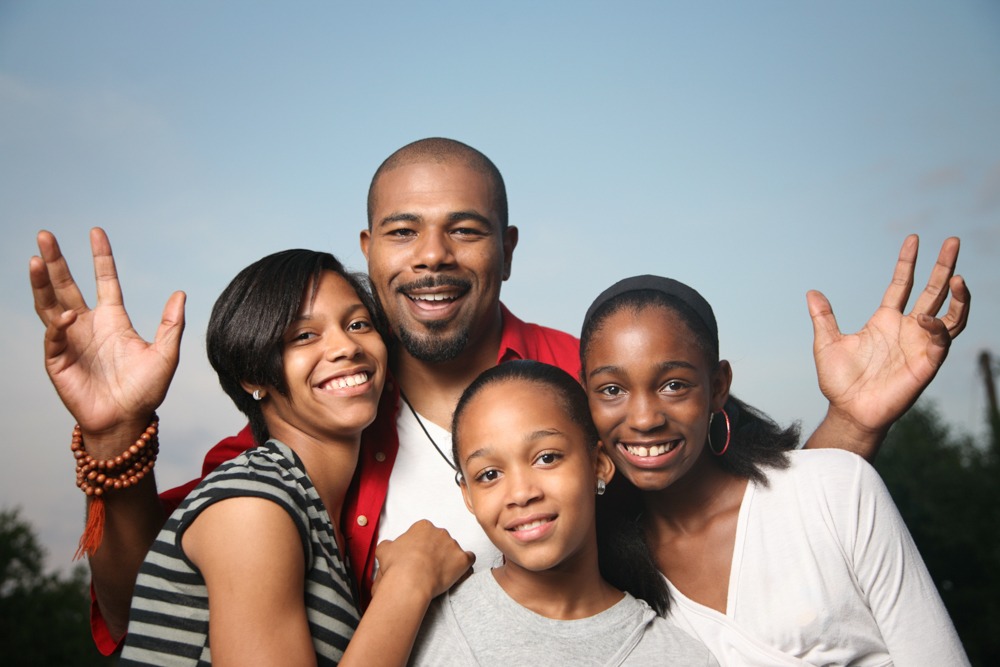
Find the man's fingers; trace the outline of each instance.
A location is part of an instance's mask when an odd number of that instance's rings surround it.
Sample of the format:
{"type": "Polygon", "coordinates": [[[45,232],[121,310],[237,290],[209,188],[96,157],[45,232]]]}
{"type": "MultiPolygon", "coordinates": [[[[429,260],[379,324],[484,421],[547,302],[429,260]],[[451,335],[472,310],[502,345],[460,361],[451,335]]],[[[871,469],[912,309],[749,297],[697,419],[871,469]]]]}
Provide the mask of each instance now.
{"type": "Polygon", "coordinates": [[[179,347],[185,324],[184,306],[187,297],[183,291],[177,291],[169,298],[162,313],[161,320],[154,339],[156,346],[163,348],[163,352],[175,363],[179,355],[179,347]]]}
{"type": "Polygon", "coordinates": [[[971,294],[962,276],[953,276],[950,281],[951,298],[947,312],[942,320],[952,339],[958,336],[966,327],[969,315],[971,303],[971,294]]]}
{"type": "Polygon", "coordinates": [[[53,319],[65,309],[59,308],[44,261],[41,257],[33,256],[29,261],[29,278],[32,289],[35,310],[44,325],[48,326],[53,319]]]}
{"type": "Polygon", "coordinates": [[[914,234],[910,234],[904,241],[895,266],[892,279],[882,298],[881,307],[889,307],[901,313],[906,305],[912,289],[914,272],[918,249],[918,237],[914,234]]]}
{"type": "Polygon", "coordinates": [[[806,296],[814,331],[814,350],[818,350],[837,340],[841,334],[830,304],[827,298],[820,291],[810,290],[806,296]]]}
{"type": "Polygon", "coordinates": [[[123,298],[109,239],[103,229],[96,227],[90,231],[90,237],[97,291],[98,305],[123,306],[123,298]]]}
{"type": "Polygon", "coordinates": [[[46,266],[48,277],[54,292],[54,297],[58,302],[63,310],[70,309],[82,312],[87,309],[86,303],[72,276],[67,263],[62,254],[55,236],[44,230],[37,235],[37,241],[41,256],[46,266]]]}
{"type": "MultiPolygon", "coordinates": [[[[47,364],[55,360],[67,350],[67,332],[69,327],[77,319],[77,313],[71,310],[67,310],[53,318],[47,325],[44,337],[44,354],[47,364]]],[[[53,375],[61,369],[53,368],[53,375]]]]}
{"type": "Polygon", "coordinates": [[[926,286],[917,298],[912,312],[918,314],[925,314],[935,317],[940,310],[948,294],[949,284],[956,267],[960,246],[960,240],[956,237],[950,237],[944,241],[926,286]]]}
{"type": "Polygon", "coordinates": [[[927,359],[935,369],[940,368],[946,358],[952,338],[944,322],[940,319],[922,313],[917,315],[917,320],[920,326],[930,334],[929,344],[926,349],[927,359]]]}

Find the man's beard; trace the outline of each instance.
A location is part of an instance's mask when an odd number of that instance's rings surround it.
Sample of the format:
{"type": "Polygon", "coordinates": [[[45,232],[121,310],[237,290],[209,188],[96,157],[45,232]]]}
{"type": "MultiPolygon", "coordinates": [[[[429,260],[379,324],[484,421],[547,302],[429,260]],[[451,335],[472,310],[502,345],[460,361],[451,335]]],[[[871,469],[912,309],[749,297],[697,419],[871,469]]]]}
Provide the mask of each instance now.
{"type": "Polygon", "coordinates": [[[469,328],[464,327],[451,336],[437,335],[435,329],[443,329],[446,323],[432,323],[427,326],[431,333],[423,336],[416,335],[406,328],[401,327],[395,331],[399,341],[411,356],[423,362],[440,363],[454,360],[466,349],[470,336],[469,328]]]}

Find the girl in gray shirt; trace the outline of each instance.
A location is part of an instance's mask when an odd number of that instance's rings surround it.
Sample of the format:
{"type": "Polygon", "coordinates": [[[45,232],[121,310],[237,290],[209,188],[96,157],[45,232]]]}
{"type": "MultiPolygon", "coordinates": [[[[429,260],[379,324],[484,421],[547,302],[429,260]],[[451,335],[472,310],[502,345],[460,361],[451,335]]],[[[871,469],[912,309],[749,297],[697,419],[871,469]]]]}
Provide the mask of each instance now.
{"type": "Polygon", "coordinates": [[[456,408],[452,424],[454,459],[460,467],[460,485],[466,505],[504,557],[502,566],[472,576],[435,601],[425,619],[411,657],[411,665],[660,665],[664,664],[717,665],[705,647],[661,617],[668,604],[667,593],[633,520],[599,512],[597,499],[613,475],[615,467],[598,442],[582,388],[576,380],[559,368],[532,361],[511,361],[484,372],[464,393],[456,408]]]}

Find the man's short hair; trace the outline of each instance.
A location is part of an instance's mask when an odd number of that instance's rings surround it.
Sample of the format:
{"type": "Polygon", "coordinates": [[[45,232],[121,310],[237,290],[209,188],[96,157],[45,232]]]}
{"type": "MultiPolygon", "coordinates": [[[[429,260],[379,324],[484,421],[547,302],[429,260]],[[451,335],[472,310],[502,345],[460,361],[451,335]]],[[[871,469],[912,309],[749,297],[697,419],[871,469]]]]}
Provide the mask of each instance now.
{"type": "Polygon", "coordinates": [[[508,209],[505,185],[501,174],[492,161],[481,152],[461,142],[447,138],[433,137],[415,141],[397,150],[380,165],[373,176],[368,193],[367,207],[368,229],[372,229],[376,200],[376,185],[383,174],[396,168],[416,163],[427,162],[439,163],[460,162],[486,177],[489,181],[493,196],[492,205],[500,224],[501,231],[506,230],[508,223],[508,209]]]}

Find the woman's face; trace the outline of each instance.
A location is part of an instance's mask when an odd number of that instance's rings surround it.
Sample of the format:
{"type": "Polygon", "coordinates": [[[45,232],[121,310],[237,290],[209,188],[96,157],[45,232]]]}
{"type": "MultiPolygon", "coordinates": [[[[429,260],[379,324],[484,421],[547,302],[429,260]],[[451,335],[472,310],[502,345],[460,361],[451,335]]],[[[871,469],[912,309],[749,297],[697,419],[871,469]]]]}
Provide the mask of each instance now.
{"type": "Polygon", "coordinates": [[[320,276],[318,289],[311,303],[306,300],[298,317],[284,333],[283,368],[288,391],[284,396],[268,387],[268,398],[261,407],[271,434],[280,440],[292,430],[318,439],[355,437],[374,420],[386,373],[387,353],[384,343],[373,325],[368,311],[350,284],[342,276],[328,270],[320,276]]]}
{"type": "Polygon", "coordinates": [[[569,416],[552,388],[540,383],[513,379],[486,387],[466,407],[458,424],[459,460],[463,474],[462,491],[466,504],[490,539],[505,556],[506,566],[537,572],[570,565],[577,557],[596,557],[595,493],[598,476],[608,482],[615,471],[606,455],[589,447],[583,431],[569,416]]]}
{"type": "Polygon", "coordinates": [[[720,410],[728,393],[727,375],[712,367],[703,350],[696,345],[694,335],[681,319],[663,306],[647,306],[638,311],[626,308],[608,317],[591,340],[584,362],[584,377],[591,413],[601,438],[616,466],[635,486],[645,491],[665,489],[685,475],[703,455],[711,413],[720,410]]]}

